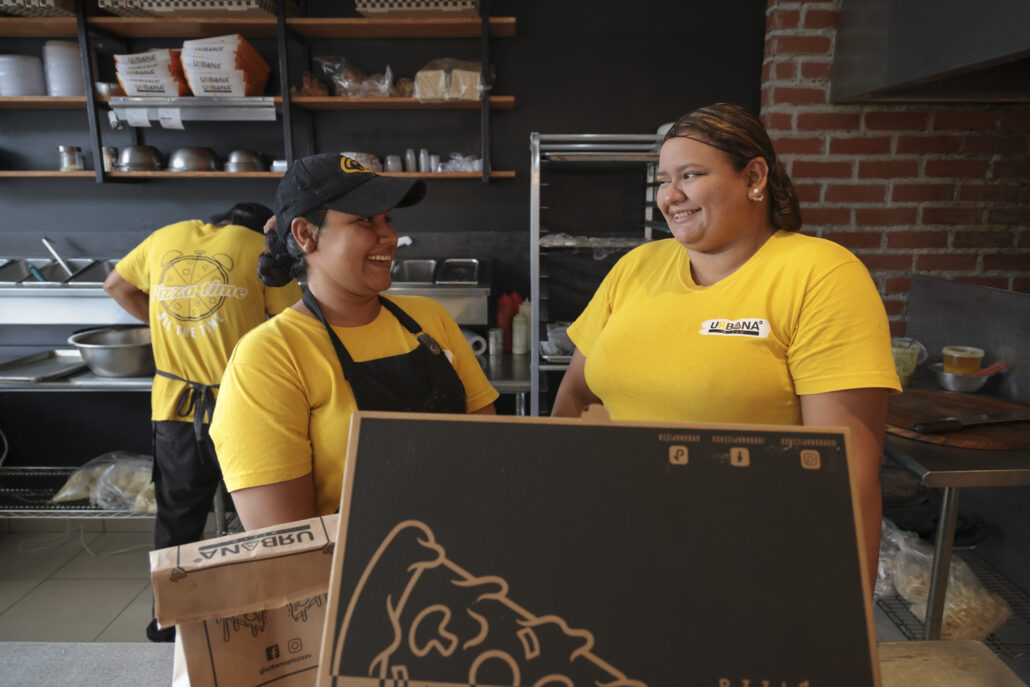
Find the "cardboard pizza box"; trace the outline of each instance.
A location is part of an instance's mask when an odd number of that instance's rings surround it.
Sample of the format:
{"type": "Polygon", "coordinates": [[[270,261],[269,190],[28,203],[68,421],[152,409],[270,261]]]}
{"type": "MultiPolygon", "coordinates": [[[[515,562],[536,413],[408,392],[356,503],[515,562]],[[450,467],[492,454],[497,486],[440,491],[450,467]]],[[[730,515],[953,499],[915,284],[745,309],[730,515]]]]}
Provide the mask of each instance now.
{"type": "Polygon", "coordinates": [[[192,687],[223,685],[252,686],[274,681],[277,686],[297,687],[314,685],[326,609],[332,556],[338,527],[336,514],[226,536],[150,552],[151,576],[155,599],[155,615],[161,627],[175,625],[183,647],[192,687]]]}

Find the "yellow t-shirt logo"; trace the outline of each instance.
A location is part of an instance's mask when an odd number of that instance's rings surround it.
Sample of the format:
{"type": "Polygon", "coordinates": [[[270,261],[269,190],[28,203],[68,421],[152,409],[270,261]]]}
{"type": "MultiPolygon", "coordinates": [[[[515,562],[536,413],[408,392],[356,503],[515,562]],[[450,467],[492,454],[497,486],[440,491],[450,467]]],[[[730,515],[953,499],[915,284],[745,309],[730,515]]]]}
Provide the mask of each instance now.
{"type": "Polygon", "coordinates": [[[341,169],[346,173],[371,173],[369,170],[356,161],[346,156],[341,156],[340,163],[341,169]]]}

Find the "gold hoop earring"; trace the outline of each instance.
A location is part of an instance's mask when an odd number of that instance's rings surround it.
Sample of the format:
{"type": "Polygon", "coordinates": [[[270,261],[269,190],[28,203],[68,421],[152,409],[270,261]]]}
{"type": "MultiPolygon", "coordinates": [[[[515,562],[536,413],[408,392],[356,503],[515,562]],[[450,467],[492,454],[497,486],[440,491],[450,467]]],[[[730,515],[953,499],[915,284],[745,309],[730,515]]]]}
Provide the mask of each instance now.
{"type": "Polygon", "coordinates": [[[759,189],[755,188],[752,192],[752,194],[750,197],[751,201],[760,202],[764,200],[764,196],[759,189]]]}

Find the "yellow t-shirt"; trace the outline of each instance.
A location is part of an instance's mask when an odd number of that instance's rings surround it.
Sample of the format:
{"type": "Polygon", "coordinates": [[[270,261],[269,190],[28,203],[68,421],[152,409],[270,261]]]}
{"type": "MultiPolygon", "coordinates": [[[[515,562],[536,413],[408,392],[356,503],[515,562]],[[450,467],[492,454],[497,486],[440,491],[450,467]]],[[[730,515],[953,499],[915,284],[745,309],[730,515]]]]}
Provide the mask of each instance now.
{"type": "MultiPolygon", "coordinates": [[[[215,445],[226,486],[230,491],[282,482],[313,473],[318,514],[331,514],[339,508],[351,415],[358,408],[322,322],[290,308],[243,337],[232,356],[224,376],[210,433],[215,445]]],[[[391,296],[393,300],[446,350],[452,352],[452,363],[465,388],[467,411],[472,412],[491,404],[499,394],[493,389],[455,321],[437,302],[426,298],[391,296]]],[[[358,327],[333,327],[352,358],[358,362],[408,353],[418,345],[415,339],[385,307],[371,323],[358,327]]]]}
{"type": "MultiPolygon", "coordinates": [[[[231,225],[219,227],[196,220],[186,220],[156,230],[117,264],[115,269],[122,277],[149,296],[149,323],[157,369],[200,384],[218,384],[234,346],[244,333],[299,300],[302,295],[296,281],[279,288],[264,287],[257,275],[258,256],[263,249],[263,235],[241,226],[231,225]]],[[[176,407],[185,383],[155,375],[151,399],[153,421],[192,421],[192,414],[177,416],[176,407]]]]}
{"type": "Polygon", "coordinates": [[[580,317],[567,332],[586,359],[586,381],[614,418],[656,420],[780,424],[802,424],[799,395],[868,387],[900,389],[892,358],[888,323],[881,300],[865,266],[846,249],[827,240],[778,231],[737,271],[711,286],[699,286],[692,280],[687,252],[674,238],[650,243],[631,251],[613,267],[580,317]]]}

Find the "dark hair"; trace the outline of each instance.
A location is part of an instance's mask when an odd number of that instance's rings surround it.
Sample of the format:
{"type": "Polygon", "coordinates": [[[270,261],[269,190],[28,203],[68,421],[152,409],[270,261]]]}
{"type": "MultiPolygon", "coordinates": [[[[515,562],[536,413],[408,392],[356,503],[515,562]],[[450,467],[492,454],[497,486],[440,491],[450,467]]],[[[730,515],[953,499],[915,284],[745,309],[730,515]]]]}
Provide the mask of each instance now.
{"type": "Polygon", "coordinates": [[[263,226],[274,213],[271,209],[259,203],[253,202],[241,202],[226,211],[211,217],[209,222],[216,224],[227,222],[233,225],[243,226],[259,233],[263,233],[263,226]]]}
{"type": "Polygon", "coordinates": [[[727,103],[719,103],[697,109],[678,119],[664,136],[663,143],[671,139],[696,134],[707,143],[727,154],[736,168],[741,171],[750,160],[760,156],[765,159],[769,168],[767,190],[769,197],[769,223],[777,230],[797,231],[802,225],[800,206],[795,189],[782,164],[777,158],[768,134],[759,119],[742,107],[727,103]]]}
{"type": "MultiPolygon", "coordinates": [[[[258,276],[266,286],[275,287],[282,286],[306,273],[305,253],[297,243],[289,226],[283,227],[278,225],[265,235],[266,250],[260,254],[258,264],[258,276]]],[[[317,208],[305,214],[305,219],[318,227],[322,227],[328,208],[317,208]]]]}

